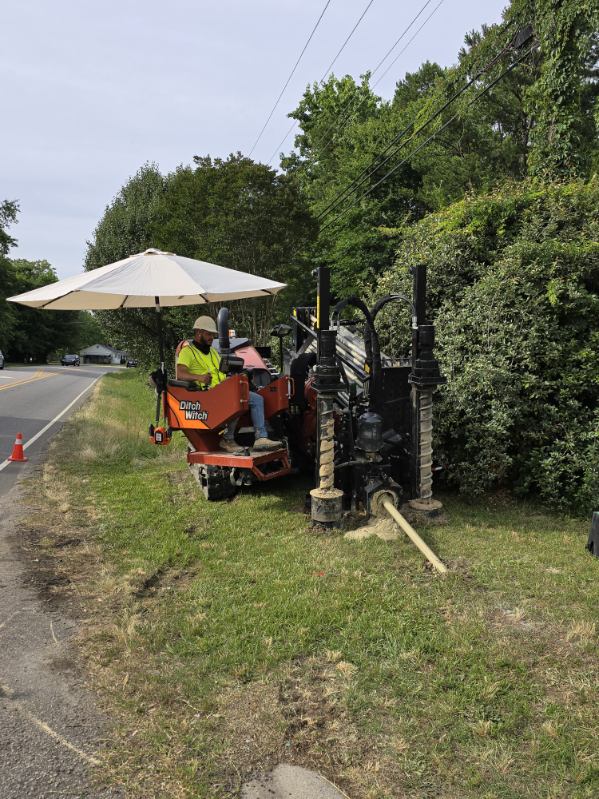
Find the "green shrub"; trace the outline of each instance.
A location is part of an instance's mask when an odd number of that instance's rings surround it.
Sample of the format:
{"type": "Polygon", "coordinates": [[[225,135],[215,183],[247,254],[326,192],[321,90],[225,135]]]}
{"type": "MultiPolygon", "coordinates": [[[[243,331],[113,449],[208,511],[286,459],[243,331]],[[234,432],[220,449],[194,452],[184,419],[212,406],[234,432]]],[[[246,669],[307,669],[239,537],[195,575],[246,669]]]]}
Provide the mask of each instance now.
{"type": "MultiPolygon", "coordinates": [[[[449,483],[470,494],[506,486],[521,494],[537,494],[550,504],[586,511],[599,505],[599,181],[595,180],[540,188],[529,185],[512,186],[490,196],[465,200],[427,218],[404,233],[395,266],[378,282],[377,295],[409,288],[408,265],[425,262],[428,267],[428,313],[437,326],[437,354],[449,383],[439,391],[436,407],[436,449],[449,483]]],[[[389,310],[383,328],[390,329],[387,347],[405,349],[404,326],[394,325],[389,310]]]]}

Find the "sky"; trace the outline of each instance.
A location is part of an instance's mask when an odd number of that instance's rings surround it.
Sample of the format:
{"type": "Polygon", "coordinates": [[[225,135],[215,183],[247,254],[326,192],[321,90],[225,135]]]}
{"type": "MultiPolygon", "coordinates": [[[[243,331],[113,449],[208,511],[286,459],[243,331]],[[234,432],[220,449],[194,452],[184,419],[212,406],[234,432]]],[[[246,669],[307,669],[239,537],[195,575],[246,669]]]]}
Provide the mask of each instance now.
{"type": "MultiPolygon", "coordinates": [[[[23,0],[3,5],[0,62],[3,119],[0,123],[0,200],[17,200],[20,206],[19,221],[9,232],[18,240],[9,257],[48,260],[61,278],[81,272],[87,244],[104,212],[124,183],[146,162],[156,163],[164,175],[198,155],[226,156],[233,151],[248,154],[327,0],[267,0],[207,2],[184,0],[23,0]]],[[[392,96],[396,81],[428,59],[445,66],[455,63],[466,32],[499,21],[507,0],[441,0],[440,6],[375,89],[385,100],[392,96]]],[[[267,164],[291,124],[286,115],[295,107],[307,84],[319,80],[368,4],[367,0],[332,0],[252,157],[267,164]]],[[[334,67],[334,74],[358,76],[376,65],[424,5],[426,0],[403,3],[392,0],[374,0],[334,67]]],[[[432,0],[377,74],[375,81],[440,2],[432,0]]],[[[292,134],[281,149],[288,152],[294,143],[292,134]]]]}

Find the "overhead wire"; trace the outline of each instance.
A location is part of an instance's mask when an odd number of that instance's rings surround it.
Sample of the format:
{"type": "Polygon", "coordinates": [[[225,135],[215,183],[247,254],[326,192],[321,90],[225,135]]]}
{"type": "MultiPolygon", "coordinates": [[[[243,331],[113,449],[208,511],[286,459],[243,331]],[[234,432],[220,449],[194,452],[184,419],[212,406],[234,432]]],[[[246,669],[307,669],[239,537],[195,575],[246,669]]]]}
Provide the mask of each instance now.
{"type": "Polygon", "coordinates": [[[269,158],[268,165],[272,165],[273,160],[280,151],[282,146],[297,125],[297,120],[294,120],[286,133],[269,158]]]}
{"type": "MultiPolygon", "coordinates": [[[[322,145],[323,154],[333,142],[336,135],[344,129],[351,121],[364,103],[366,98],[352,97],[341,108],[341,118],[337,121],[332,123],[326,131],[322,139],[327,138],[326,144],[322,145]],[[334,131],[333,135],[328,136],[334,131]]],[[[433,0],[427,0],[401,34],[370,73],[370,79],[375,75],[392,52],[406,35],[433,0]]],[[[441,0],[420,26],[406,44],[400,51],[380,78],[372,85],[373,90],[415,39],[445,0],[441,0]]]]}
{"type": "Polygon", "coordinates": [[[369,1],[349,34],[333,59],[323,74],[321,81],[322,82],[331,71],[334,65],[350,40],[366,14],[374,2],[374,0],[369,0],[369,1]]]}
{"type": "Polygon", "coordinates": [[[401,149],[438,117],[456,100],[463,94],[486,72],[490,69],[511,49],[513,42],[509,41],[492,60],[488,62],[473,75],[462,88],[457,91],[431,116],[426,119],[424,123],[405,141],[400,141],[415,127],[416,119],[412,120],[408,125],[397,133],[388,143],[382,152],[366,167],[317,215],[317,220],[329,215],[352,191],[356,190],[378,170],[392,159],[401,149]],[[383,160],[379,160],[388,153],[390,154],[383,160]]]}
{"type": "MultiPolygon", "coordinates": [[[[386,180],[444,130],[460,115],[457,111],[452,117],[443,124],[439,130],[435,131],[423,142],[419,145],[397,164],[392,167],[384,176],[357,198],[343,210],[321,227],[321,231],[331,226],[340,219],[355,205],[360,202],[386,180]]],[[[472,105],[491,89],[539,46],[538,42],[535,42],[529,49],[511,64],[498,76],[466,103],[466,108],[472,105]]]]}
{"type": "MultiPolygon", "coordinates": [[[[434,15],[443,3],[445,0],[441,0],[435,7],[423,22],[410,39],[390,63],[383,73],[373,85],[374,89],[384,78],[420,32],[434,15]]],[[[420,15],[430,3],[426,3],[418,14],[413,21],[414,23],[420,15]]],[[[410,25],[405,31],[409,30],[410,25]]]]}
{"type": "MultiPolygon", "coordinates": [[[[332,69],[337,60],[347,45],[360,24],[368,11],[373,4],[375,0],[369,0],[369,1],[335,56],[323,74],[319,82],[322,84],[332,69]]],[[[295,120],[269,159],[268,164],[270,165],[280,150],[280,149],[297,124],[297,120],[295,120]]]]}
{"type": "Polygon", "coordinates": [[[261,138],[294,74],[324,15],[332,0],[327,1],[318,18],[293,67],[271,110],[249,153],[250,157],[261,138]]]}

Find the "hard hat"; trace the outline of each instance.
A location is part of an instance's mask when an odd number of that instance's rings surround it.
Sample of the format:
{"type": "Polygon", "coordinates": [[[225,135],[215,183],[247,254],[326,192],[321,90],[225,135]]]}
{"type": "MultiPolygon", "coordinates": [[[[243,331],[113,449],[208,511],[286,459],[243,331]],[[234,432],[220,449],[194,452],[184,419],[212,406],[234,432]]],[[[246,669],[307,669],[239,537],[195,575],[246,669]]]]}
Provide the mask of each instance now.
{"type": "Polygon", "coordinates": [[[216,325],[212,318],[208,316],[199,316],[195,321],[193,327],[194,330],[203,330],[212,333],[216,334],[218,333],[216,325]]]}

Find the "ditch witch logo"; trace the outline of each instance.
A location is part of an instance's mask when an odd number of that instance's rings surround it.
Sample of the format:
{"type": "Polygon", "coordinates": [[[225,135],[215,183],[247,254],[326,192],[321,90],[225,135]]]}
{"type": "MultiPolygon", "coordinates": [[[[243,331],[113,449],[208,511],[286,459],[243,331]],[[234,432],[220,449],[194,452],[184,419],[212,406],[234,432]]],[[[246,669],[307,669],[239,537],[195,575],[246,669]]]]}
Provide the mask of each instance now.
{"type": "Polygon", "coordinates": [[[208,417],[208,412],[201,409],[201,405],[199,401],[189,401],[181,400],[179,405],[180,410],[185,411],[185,419],[191,421],[193,420],[206,421],[208,417]]]}

